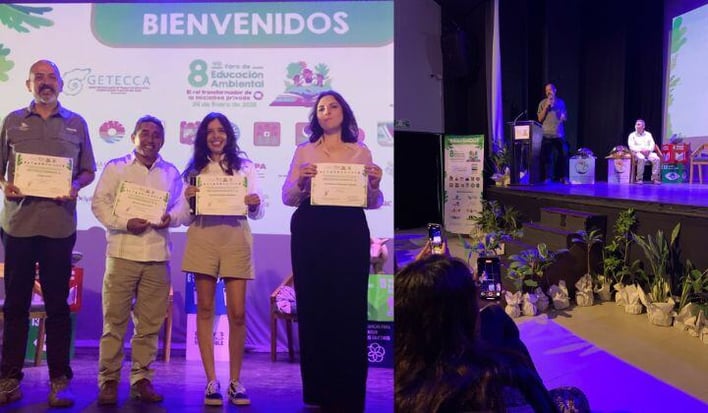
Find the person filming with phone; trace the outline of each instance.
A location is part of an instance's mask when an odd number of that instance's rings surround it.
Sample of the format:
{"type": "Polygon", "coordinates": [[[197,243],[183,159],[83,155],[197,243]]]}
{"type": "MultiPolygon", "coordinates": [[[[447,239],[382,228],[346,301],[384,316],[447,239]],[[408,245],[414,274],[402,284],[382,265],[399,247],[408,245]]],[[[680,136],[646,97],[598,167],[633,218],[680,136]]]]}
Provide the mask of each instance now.
{"type": "Polygon", "coordinates": [[[395,356],[395,411],[400,413],[423,412],[433,413],[475,411],[504,412],[510,410],[544,412],[590,412],[589,404],[583,393],[577,388],[569,387],[547,390],[537,371],[526,347],[520,338],[517,326],[499,305],[489,305],[480,311],[477,285],[466,263],[447,254],[446,244],[442,245],[444,254],[433,254],[430,240],[415,260],[398,272],[394,278],[395,313],[396,327],[394,334],[395,356]]]}

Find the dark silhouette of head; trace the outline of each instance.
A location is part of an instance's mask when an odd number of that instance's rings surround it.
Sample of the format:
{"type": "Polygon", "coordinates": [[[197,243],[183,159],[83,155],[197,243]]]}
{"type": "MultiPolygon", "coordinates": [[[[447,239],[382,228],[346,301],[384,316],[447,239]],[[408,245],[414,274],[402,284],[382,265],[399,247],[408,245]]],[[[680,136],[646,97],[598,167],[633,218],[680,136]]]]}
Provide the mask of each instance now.
{"type": "Polygon", "coordinates": [[[399,361],[399,351],[403,361],[421,358],[430,361],[456,353],[467,348],[474,342],[478,310],[477,289],[470,270],[462,260],[441,255],[432,255],[424,259],[410,263],[395,276],[395,314],[396,326],[395,333],[396,357],[399,361]]]}

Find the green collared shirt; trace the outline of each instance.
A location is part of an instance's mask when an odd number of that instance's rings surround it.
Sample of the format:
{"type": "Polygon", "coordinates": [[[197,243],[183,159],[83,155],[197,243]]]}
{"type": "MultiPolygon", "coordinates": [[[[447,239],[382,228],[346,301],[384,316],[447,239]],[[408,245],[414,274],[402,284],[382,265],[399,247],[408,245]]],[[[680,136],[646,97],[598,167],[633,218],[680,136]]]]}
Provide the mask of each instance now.
{"type": "MultiPolygon", "coordinates": [[[[15,166],[14,161],[16,152],[72,158],[74,167],[71,177],[76,178],[82,170],[95,171],[96,167],[86,121],[79,115],[58,105],[54,113],[47,119],[43,119],[34,109],[34,101],[28,107],[17,110],[7,115],[0,130],[0,174],[9,182],[13,182],[15,166]]],[[[0,221],[3,230],[12,236],[19,237],[44,236],[52,238],[65,238],[76,232],[76,201],[68,201],[59,203],[51,199],[28,196],[19,200],[4,200],[0,221]]]]}

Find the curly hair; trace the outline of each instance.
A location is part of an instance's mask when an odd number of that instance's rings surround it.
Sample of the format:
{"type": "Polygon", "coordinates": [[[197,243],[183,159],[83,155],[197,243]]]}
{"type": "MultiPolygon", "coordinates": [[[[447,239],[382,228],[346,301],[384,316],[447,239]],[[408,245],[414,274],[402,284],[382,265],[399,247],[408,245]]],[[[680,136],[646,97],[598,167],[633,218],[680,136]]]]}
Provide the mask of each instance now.
{"type": "Polygon", "coordinates": [[[342,108],[343,115],[341,137],[342,141],[352,143],[358,141],[358,125],[353,112],[346,100],[337,91],[329,90],[320,93],[317,98],[309,116],[309,128],[311,132],[309,139],[310,142],[315,142],[321,138],[324,132],[317,118],[317,108],[321,99],[327,96],[333,96],[342,108]]]}
{"type": "Polygon", "coordinates": [[[221,113],[215,112],[211,112],[204,117],[200,123],[195,137],[193,155],[182,175],[186,181],[192,176],[200,173],[210,162],[210,151],[207,144],[208,126],[215,119],[219,121],[227,136],[226,143],[224,147],[224,159],[219,166],[229,175],[233,175],[234,171],[240,170],[242,162],[245,158],[245,153],[239,148],[233,127],[231,123],[226,116],[221,113]]]}

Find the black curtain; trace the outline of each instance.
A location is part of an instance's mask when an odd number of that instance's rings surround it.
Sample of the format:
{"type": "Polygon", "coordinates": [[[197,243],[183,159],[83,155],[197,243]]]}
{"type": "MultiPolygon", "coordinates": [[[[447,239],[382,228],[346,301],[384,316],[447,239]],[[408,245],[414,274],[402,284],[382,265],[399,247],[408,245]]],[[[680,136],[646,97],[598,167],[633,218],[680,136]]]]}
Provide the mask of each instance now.
{"type": "Polygon", "coordinates": [[[441,163],[441,151],[442,137],[438,134],[415,132],[396,131],[394,137],[395,141],[394,162],[394,225],[396,230],[424,227],[428,223],[433,222],[442,223],[442,191],[441,191],[443,167],[441,163]]]}
{"type": "Polygon", "coordinates": [[[662,120],[663,72],[663,2],[659,0],[594,0],[568,2],[564,0],[505,0],[500,3],[500,23],[504,116],[508,119],[524,109],[528,109],[530,119],[534,118],[538,102],[542,99],[544,83],[551,82],[557,86],[559,96],[565,100],[569,113],[566,129],[571,151],[581,147],[590,148],[598,157],[597,174],[598,180],[606,180],[606,169],[602,159],[615,145],[624,144],[637,118],[645,119],[649,130],[661,141],[662,120]]]}

